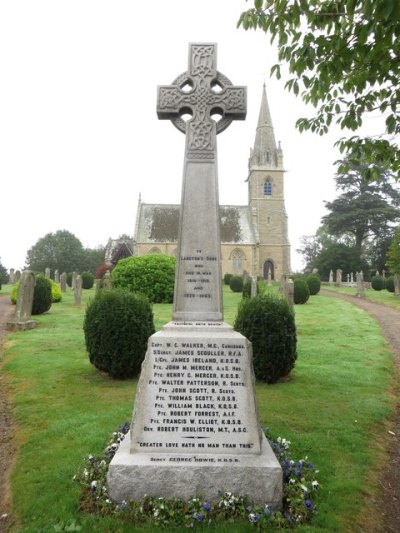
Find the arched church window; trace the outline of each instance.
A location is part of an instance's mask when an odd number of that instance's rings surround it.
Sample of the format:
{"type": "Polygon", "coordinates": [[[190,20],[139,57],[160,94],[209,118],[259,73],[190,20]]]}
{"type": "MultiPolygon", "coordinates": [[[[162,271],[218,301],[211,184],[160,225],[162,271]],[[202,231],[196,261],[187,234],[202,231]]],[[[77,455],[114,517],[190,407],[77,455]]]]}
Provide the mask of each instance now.
{"type": "Polygon", "coordinates": [[[272,194],[272,185],[270,181],[268,179],[264,184],[264,195],[267,196],[271,196],[272,194]]]}
{"type": "Polygon", "coordinates": [[[273,281],[275,278],[274,267],[274,263],[270,260],[268,260],[264,262],[263,269],[263,275],[264,279],[273,281]]]}
{"type": "Polygon", "coordinates": [[[244,253],[240,250],[238,249],[234,249],[230,256],[232,272],[235,274],[242,274],[244,270],[244,265],[245,257],[244,253]]]}

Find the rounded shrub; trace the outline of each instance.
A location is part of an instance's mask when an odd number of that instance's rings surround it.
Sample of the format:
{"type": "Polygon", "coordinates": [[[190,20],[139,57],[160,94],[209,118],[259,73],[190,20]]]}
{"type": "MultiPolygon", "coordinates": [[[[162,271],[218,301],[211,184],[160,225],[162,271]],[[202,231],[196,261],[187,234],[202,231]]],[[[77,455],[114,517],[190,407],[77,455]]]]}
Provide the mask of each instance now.
{"type": "Polygon", "coordinates": [[[240,303],[237,317],[233,328],[244,335],[251,341],[253,349],[253,365],[256,378],[267,383],[273,383],[288,375],[294,366],[297,356],[296,348],[297,340],[294,314],[286,301],[271,293],[267,293],[254,298],[244,299],[240,303]]]}
{"type": "Polygon", "coordinates": [[[243,288],[243,280],[242,276],[234,275],[233,275],[230,280],[229,287],[230,285],[230,289],[234,292],[242,292],[243,288]]]}
{"type": "Polygon", "coordinates": [[[49,310],[52,304],[52,288],[50,280],[39,273],[36,277],[36,281],[34,289],[33,302],[32,311],[32,315],[37,315],[42,314],[49,310]]]}
{"type": "Polygon", "coordinates": [[[251,291],[252,283],[251,279],[247,278],[243,283],[242,296],[244,298],[250,298],[251,296],[251,291]]]}
{"type": "Polygon", "coordinates": [[[385,286],[385,279],[381,276],[373,276],[371,280],[371,285],[374,290],[379,291],[383,290],[385,286]]]}
{"type": "Polygon", "coordinates": [[[81,276],[82,282],[82,288],[85,289],[90,289],[93,287],[94,283],[94,275],[89,272],[82,272],[81,276]]]}
{"type": "Polygon", "coordinates": [[[315,295],[319,293],[321,286],[321,281],[319,275],[315,274],[309,274],[306,278],[306,282],[308,286],[310,294],[311,295],[315,295]]]}
{"type": "Polygon", "coordinates": [[[385,287],[388,292],[394,293],[395,291],[394,280],[394,276],[391,276],[385,279],[385,287]]]}
{"type": "Polygon", "coordinates": [[[224,284],[229,286],[230,285],[230,281],[233,275],[234,274],[228,273],[227,272],[224,276],[224,284]]]}
{"type": "Polygon", "coordinates": [[[66,281],[68,286],[71,287],[72,287],[72,279],[73,275],[72,272],[68,272],[66,276],[66,281]]]}
{"type": "Polygon", "coordinates": [[[112,279],[114,288],[124,288],[135,292],[144,294],[152,303],[172,303],[173,299],[176,261],[175,257],[162,254],[151,254],[143,256],[135,256],[120,260],[114,268],[112,272],[112,279]]]}
{"type": "Polygon", "coordinates": [[[51,285],[52,303],[57,303],[61,301],[62,299],[62,295],[60,287],[56,282],[51,279],[50,280],[51,285]]]}
{"type": "Polygon", "coordinates": [[[89,302],[86,312],[83,326],[86,346],[90,361],[98,369],[107,372],[114,378],[122,379],[137,376],[140,372],[142,362],[145,356],[148,338],[155,330],[151,306],[146,297],[119,289],[99,290],[94,298],[89,302]]]}
{"type": "Polygon", "coordinates": [[[310,296],[310,291],[307,283],[305,279],[303,278],[296,278],[298,279],[294,279],[294,303],[297,304],[305,304],[308,300],[310,296]]]}

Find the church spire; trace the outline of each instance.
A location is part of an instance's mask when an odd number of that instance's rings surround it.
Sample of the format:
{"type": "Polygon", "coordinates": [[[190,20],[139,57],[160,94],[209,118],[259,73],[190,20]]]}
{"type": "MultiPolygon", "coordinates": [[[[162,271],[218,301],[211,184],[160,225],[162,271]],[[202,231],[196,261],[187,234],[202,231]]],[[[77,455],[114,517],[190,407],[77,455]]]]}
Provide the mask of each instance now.
{"type": "Polygon", "coordinates": [[[249,167],[256,166],[267,168],[280,166],[279,161],[278,153],[282,149],[277,149],[271,116],[268,103],[265,84],[264,82],[258,121],[254,146],[250,154],[249,167]]]}

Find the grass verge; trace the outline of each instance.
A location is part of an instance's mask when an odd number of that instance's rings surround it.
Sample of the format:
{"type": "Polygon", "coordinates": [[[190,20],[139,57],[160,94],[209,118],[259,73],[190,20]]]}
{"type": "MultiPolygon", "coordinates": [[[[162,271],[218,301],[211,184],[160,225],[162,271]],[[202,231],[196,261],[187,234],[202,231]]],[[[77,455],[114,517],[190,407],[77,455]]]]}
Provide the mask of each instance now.
{"type": "MultiPolygon", "coordinates": [[[[270,428],[275,436],[279,435],[292,441],[293,456],[308,456],[318,468],[321,491],[317,502],[318,512],[312,525],[301,527],[297,531],[356,531],[358,523],[369,513],[368,498],[374,491],[372,472],[376,472],[380,450],[380,437],[385,421],[391,414],[391,405],[388,393],[393,373],[393,361],[377,325],[366,313],[346,302],[323,295],[311,298],[307,304],[295,307],[298,332],[298,361],[289,379],[273,386],[257,383],[256,390],[261,424],[270,428]]],[[[82,325],[86,301],[93,295],[93,291],[84,291],[82,306],[73,306],[73,294],[70,290],[59,304],[53,304],[49,313],[37,317],[38,329],[10,334],[1,370],[5,375],[8,383],[17,430],[16,438],[19,450],[12,476],[13,512],[19,525],[13,529],[23,533],[72,530],[78,524],[82,531],[117,532],[151,531],[152,529],[125,524],[118,518],[100,518],[79,512],[79,487],[72,482],[72,478],[84,457],[90,453],[100,454],[116,425],[130,419],[137,380],[114,381],[91,366],[85,351],[82,325]]],[[[224,287],[225,319],[232,323],[240,297],[224,287]]],[[[171,306],[153,305],[158,328],[171,318],[171,306]]],[[[226,531],[253,531],[250,524],[227,524],[226,531]]]]}

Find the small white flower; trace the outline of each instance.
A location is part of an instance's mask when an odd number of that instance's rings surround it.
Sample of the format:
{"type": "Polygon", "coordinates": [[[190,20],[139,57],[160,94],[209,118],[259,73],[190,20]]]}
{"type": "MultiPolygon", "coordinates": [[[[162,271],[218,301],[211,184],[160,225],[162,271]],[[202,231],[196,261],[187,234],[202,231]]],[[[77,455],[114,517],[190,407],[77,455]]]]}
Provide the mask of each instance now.
{"type": "Polygon", "coordinates": [[[300,484],[301,487],[304,492],[308,492],[308,488],[303,484],[300,484]]]}
{"type": "Polygon", "coordinates": [[[294,478],[290,478],[289,480],[289,484],[291,485],[296,483],[296,480],[294,478]]]}
{"type": "Polygon", "coordinates": [[[317,480],[313,480],[315,481],[312,481],[311,485],[312,485],[313,490],[317,490],[319,486],[319,484],[317,480]]]}
{"type": "Polygon", "coordinates": [[[94,491],[96,489],[97,485],[97,481],[95,480],[94,479],[91,483],[91,487],[94,491]]]}

